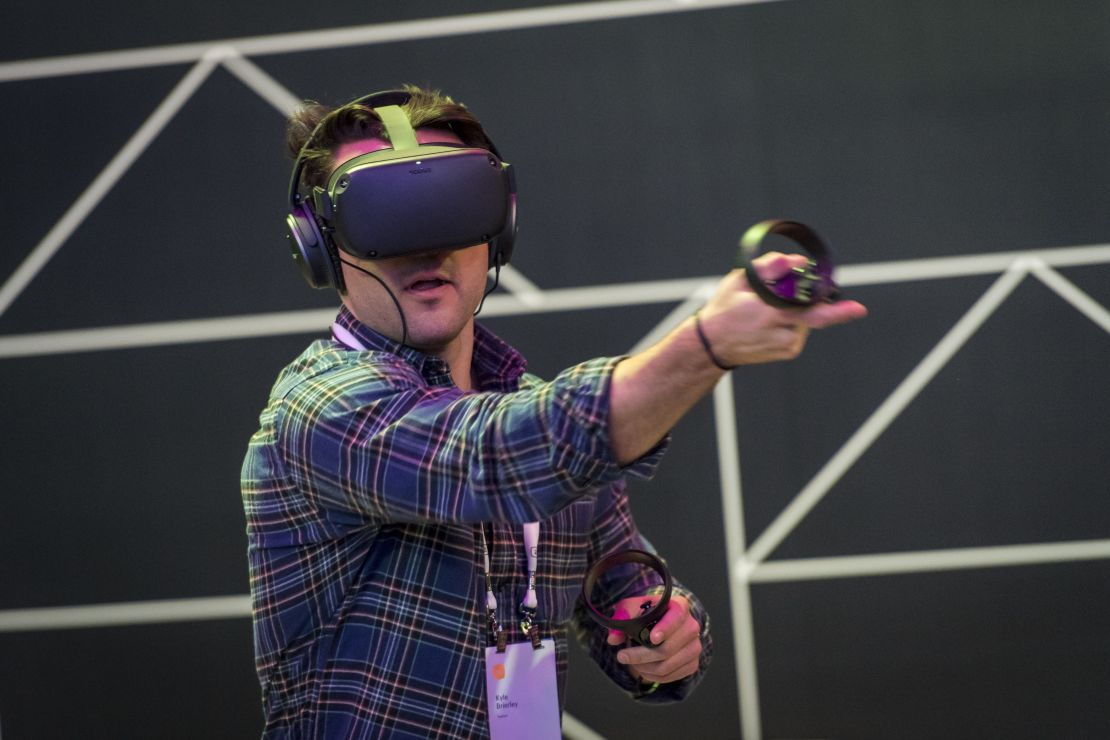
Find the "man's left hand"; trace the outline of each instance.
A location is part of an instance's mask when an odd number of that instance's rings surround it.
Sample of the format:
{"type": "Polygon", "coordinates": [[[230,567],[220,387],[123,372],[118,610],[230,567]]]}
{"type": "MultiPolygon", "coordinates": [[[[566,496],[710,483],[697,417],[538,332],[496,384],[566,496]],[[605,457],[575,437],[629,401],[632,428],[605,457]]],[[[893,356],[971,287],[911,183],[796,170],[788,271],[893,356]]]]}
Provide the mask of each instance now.
{"type": "MultiPolygon", "coordinates": [[[[701,651],[700,626],[690,613],[689,604],[684,597],[672,595],[666,612],[651,632],[652,647],[642,646],[628,647],[617,652],[618,661],[628,666],[631,673],[642,682],[663,684],[680,680],[695,673],[698,669],[701,651]]],[[[624,599],[616,604],[613,615],[613,619],[630,619],[641,611],[640,607],[644,602],[659,597],[643,596],[624,599]]],[[[608,644],[615,646],[627,642],[627,635],[617,630],[610,630],[607,640],[608,644]]]]}

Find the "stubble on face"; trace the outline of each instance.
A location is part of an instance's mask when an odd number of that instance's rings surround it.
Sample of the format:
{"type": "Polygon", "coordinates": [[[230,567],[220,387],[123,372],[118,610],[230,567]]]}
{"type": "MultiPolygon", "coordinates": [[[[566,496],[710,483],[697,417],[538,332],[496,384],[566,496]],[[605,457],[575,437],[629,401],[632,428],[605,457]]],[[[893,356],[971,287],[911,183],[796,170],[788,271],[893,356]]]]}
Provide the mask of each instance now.
{"type": "MultiPolygon", "coordinates": [[[[358,265],[378,276],[397,300],[404,314],[407,344],[431,354],[442,354],[463,336],[468,342],[472,330],[473,316],[484,294],[488,269],[488,249],[485,244],[461,249],[423,253],[377,261],[357,260],[358,265]]],[[[346,266],[344,272],[348,291],[344,301],[361,322],[390,338],[401,341],[403,330],[398,308],[384,288],[377,281],[346,266]]]]}

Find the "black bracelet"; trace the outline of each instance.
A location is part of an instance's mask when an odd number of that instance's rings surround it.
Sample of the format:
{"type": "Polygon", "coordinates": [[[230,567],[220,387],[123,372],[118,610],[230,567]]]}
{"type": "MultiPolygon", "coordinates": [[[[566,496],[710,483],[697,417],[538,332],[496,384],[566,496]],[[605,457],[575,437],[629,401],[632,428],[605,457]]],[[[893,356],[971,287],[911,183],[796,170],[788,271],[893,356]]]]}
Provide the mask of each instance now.
{"type": "Polygon", "coordinates": [[[693,314],[695,327],[698,337],[706,352],[714,365],[718,368],[724,371],[732,371],[733,367],[727,366],[720,361],[713,351],[701,325],[699,316],[700,310],[693,314]]]}

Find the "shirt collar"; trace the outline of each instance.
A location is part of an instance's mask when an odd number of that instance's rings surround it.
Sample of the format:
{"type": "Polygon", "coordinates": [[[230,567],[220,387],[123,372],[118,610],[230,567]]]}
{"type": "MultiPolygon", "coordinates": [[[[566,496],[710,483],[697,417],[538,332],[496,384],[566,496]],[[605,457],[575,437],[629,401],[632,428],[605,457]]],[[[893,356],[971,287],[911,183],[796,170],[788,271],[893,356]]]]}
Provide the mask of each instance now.
{"type": "MultiPolygon", "coordinates": [[[[520,378],[526,370],[526,361],[520,353],[483,326],[475,322],[473,362],[479,390],[508,392],[518,389],[520,378]]],[[[442,385],[446,375],[446,382],[450,383],[450,373],[446,362],[384,336],[360,322],[346,306],[342,306],[335,322],[353,334],[356,339],[370,351],[386,352],[400,357],[416,369],[431,384],[442,385]]]]}

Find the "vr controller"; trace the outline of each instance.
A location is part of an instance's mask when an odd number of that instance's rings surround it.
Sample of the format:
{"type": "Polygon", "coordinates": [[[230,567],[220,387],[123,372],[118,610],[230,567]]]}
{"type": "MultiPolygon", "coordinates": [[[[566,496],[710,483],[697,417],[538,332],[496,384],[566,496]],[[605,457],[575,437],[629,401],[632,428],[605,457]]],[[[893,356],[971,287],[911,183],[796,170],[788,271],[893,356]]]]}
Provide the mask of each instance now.
{"type": "Polygon", "coordinates": [[[758,223],[749,228],[741,238],[736,262],[737,266],[745,270],[750,286],[765,303],[779,308],[806,307],[822,302],[831,302],[840,298],[840,290],[833,277],[834,265],[830,248],[813,229],[797,221],[783,220],[767,220],[758,223]],[[806,266],[797,268],[778,280],[766,281],[760,278],[752,263],[762,252],[764,241],[771,235],[780,235],[790,240],[803,249],[809,255],[806,266]]]}
{"type": "Polygon", "coordinates": [[[588,613],[595,621],[606,628],[623,632],[634,645],[654,646],[650,638],[651,630],[666,613],[672,590],[672,579],[664,561],[652,553],[639,550],[629,550],[611,554],[595,563],[588,572],[583,582],[582,597],[588,613]],[[592,593],[600,577],[609,569],[626,564],[636,564],[651,568],[662,577],[664,591],[659,596],[645,599],[640,615],[626,619],[616,619],[607,615],[595,606],[592,600],[592,593]]]}

